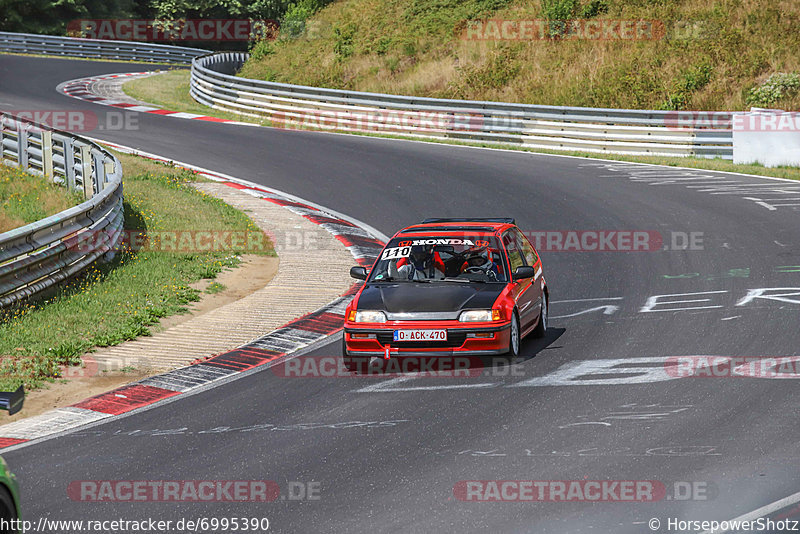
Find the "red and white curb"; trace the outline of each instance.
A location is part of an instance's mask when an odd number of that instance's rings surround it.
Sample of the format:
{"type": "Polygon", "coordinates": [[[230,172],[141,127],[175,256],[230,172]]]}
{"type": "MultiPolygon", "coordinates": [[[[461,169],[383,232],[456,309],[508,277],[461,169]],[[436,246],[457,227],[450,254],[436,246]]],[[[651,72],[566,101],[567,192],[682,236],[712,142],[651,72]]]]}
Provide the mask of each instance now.
{"type": "Polygon", "coordinates": [[[57,91],[68,96],[85,101],[131,111],[154,114],[176,118],[189,119],[248,126],[258,126],[256,124],[184,112],[179,112],[148,106],[129,103],[103,97],[92,92],[92,85],[97,82],[120,78],[157,74],[155,71],[143,71],[145,72],[120,73],[80,78],[63,82],[56,87],[57,91]]]}
{"type": "MultiPolygon", "coordinates": [[[[284,358],[341,330],[343,325],[345,308],[361,285],[360,281],[353,285],[345,294],[316,311],[292,321],[268,334],[236,349],[194,362],[188,366],[159,374],[84,400],[76,404],[17,421],[0,427],[0,448],[20,446],[89,424],[131,412],[209,385],[259,367],[272,364],[280,358],[284,358]]],[[[110,143],[103,143],[114,149],[173,164],[286,208],[318,225],[333,235],[350,251],[359,265],[371,267],[388,238],[378,231],[359,221],[291,195],[226,175],[110,143]]]]}

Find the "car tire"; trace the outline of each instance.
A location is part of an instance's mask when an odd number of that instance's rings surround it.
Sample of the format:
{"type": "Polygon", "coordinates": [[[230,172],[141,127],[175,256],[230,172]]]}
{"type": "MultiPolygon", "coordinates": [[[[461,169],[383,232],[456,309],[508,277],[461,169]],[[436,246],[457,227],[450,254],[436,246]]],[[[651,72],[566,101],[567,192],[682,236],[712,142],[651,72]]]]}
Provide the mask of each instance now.
{"type": "MultiPolygon", "coordinates": [[[[8,490],[0,484],[0,519],[4,519],[7,525],[17,518],[16,506],[12,497],[8,490]]],[[[0,531],[1,532],[18,532],[13,530],[9,529],[0,531]]]]}
{"type": "Polygon", "coordinates": [[[535,329],[534,328],[533,336],[537,338],[541,338],[545,336],[547,331],[548,311],[548,303],[546,294],[543,295],[542,306],[540,313],[539,321],[535,329]]]}
{"type": "Polygon", "coordinates": [[[510,359],[513,359],[519,357],[521,341],[520,325],[517,313],[513,311],[510,329],[509,346],[508,350],[504,355],[510,359]]]}
{"type": "Polygon", "coordinates": [[[347,355],[346,341],[343,333],[342,342],[342,355],[344,366],[349,372],[366,374],[370,359],[369,357],[357,357],[347,355]]]}

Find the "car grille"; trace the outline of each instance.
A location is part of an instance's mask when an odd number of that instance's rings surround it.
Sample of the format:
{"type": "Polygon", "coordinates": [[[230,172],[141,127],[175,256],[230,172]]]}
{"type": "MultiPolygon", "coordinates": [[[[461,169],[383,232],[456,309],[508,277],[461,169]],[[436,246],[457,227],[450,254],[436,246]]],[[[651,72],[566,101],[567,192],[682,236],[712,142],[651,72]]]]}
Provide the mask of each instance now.
{"type": "Polygon", "coordinates": [[[448,341],[429,341],[393,342],[393,332],[387,333],[381,333],[377,334],[377,340],[382,345],[390,344],[394,348],[406,349],[447,348],[454,348],[459,347],[464,344],[466,337],[466,333],[452,333],[448,332],[448,341]]]}

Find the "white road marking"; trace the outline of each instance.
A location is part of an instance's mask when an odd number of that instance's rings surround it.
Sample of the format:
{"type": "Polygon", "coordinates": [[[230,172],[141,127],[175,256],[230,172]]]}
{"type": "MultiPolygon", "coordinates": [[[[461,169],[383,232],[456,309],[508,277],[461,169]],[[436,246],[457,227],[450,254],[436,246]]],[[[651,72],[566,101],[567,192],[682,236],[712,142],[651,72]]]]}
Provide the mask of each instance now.
{"type": "Polygon", "coordinates": [[[564,386],[577,385],[623,385],[651,383],[677,379],[680,377],[668,375],[666,368],[667,357],[644,357],[642,358],[614,359],[582,360],[568,362],[550,373],[506,386],[509,387],[564,386]],[[618,378],[609,377],[609,375],[624,375],[618,378]],[[603,378],[593,378],[592,375],[598,376],[603,378]]]}
{"type": "Polygon", "coordinates": [[[606,305],[592,308],[566,315],[556,316],[551,317],[551,319],[557,319],[573,317],[584,314],[591,313],[597,311],[603,310],[603,315],[611,315],[619,311],[620,307],[613,305],[606,305]]]}
{"type": "Polygon", "coordinates": [[[750,289],[745,297],[739,300],[736,304],[736,306],[743,306],[756,299],[772,300],[782,302],[794,304],[800,304],[800,299],[790,299],[787,297],[800,297],[800,288],[794,287],[796,288],[768,288],[750,289]],[[774,291],[787,292],[789,293],[780,293],[772,295],[766,293],[769,291],[774,291]]]}
{"type": "Polygon", "coordinates": [[[696,296],[699,295],[728,293],[724,290],[717,291],[695,292],[688,293],[674,294],[655,295],[648,298],[644,306],[639,309],[640,313],[655,312],[664,312],[703,309],[722,308],[722,305],[684,307],[678,308],[654,309],[656,306],[666,304],[680,304],[687,303],[708,302],[712,299],[694,299],[671,301],[663,301],[659,302],[658,298],[667,297],[696,296]]]}
{"type": "Polygon", "coordinates": [[[551,301],[550,304],[564,303],[581,302],[599,301],[606,300],[623,300],[623,297],[605,297],[601,298],[595,298],[579,299],[563,300],[551,301]]]}
{"type": "Polygon", "coordinates": [[[356,393],[393,392],[424,391],[428,391],[454,389],[482,388],[502,386],[502,383],[486,383],[430,386],[404,387],[393,387],[394,385],[399,384],[418,378],[417,374],[410,374],[407,376],[403,376],[374,384],[354,391],[356,393]]]}
{"type": "Polygon", "coordinates": [[[771,211],[775,211],[780,207],[788,207],[795,208],[800,206],[800,199],[796,198],[778,200],[778,204],[761,198],[749,196],[753,194],[792,195],[796,197],[800,191],[800,185],[790,180],[773,177],[757,177],[765,181],[761,183],[753,183],[749,181],[733,179],[740,176],[750,179],[756,176],[739,173],[694,170],[685,168],[666,168],[660,171],[653,167],[609,163],[595,167],[618,173],[632,182],[654,186],[659,185],[680,185],[698,192],[703,192],[713,195],[736,195],[745,200],[749,200],[771,211]],[[782,182],[787,185],[775,185],[776,180],[782,182]]]}
{"type": "MultiPolygon", "coordinates": [[[[729,525],[734,522],[742,522],[755,520],[761,517],[764,517],[773,512],[787,507],[800,501],[800,491],[782,499],[766,505],[751,512],[727,521],[729,525]]],[[[741,529],[718,529],[705,531],[701,534],[721,534],[727,532],[733,532],[741,529]]]]}
{"type": "Polygon", "coordinates": [[[560,426],[557,428],[561,429],[565,429],[570,427],[588,425],[592,425],[611,426],[611,424],[606,422],[579,422],[577,423],[572,423],[565,425],[560,426]]]}

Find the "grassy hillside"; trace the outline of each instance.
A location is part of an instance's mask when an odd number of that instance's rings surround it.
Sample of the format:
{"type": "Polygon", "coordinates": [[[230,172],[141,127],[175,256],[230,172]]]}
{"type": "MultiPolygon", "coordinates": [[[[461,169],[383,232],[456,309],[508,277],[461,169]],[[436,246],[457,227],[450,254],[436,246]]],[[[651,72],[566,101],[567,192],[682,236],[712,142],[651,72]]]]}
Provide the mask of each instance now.
{"type": "Polygon", "coordinates": [[[312,16],[320,37],[257,43],[251,59],[240,74],[245,77],[320,86],[413,95],[544,104],[657,109],[744,109],[752,105],[798,109],[800,102],[800,31],[800,3],[793,0],[337,0],[312,16]],[[489,18],[521,20],[537,19],[654,20],[666,30],[663,38],[651,40],[575,40],[479,41],[460,38],[468,20],[489,18]]]}

